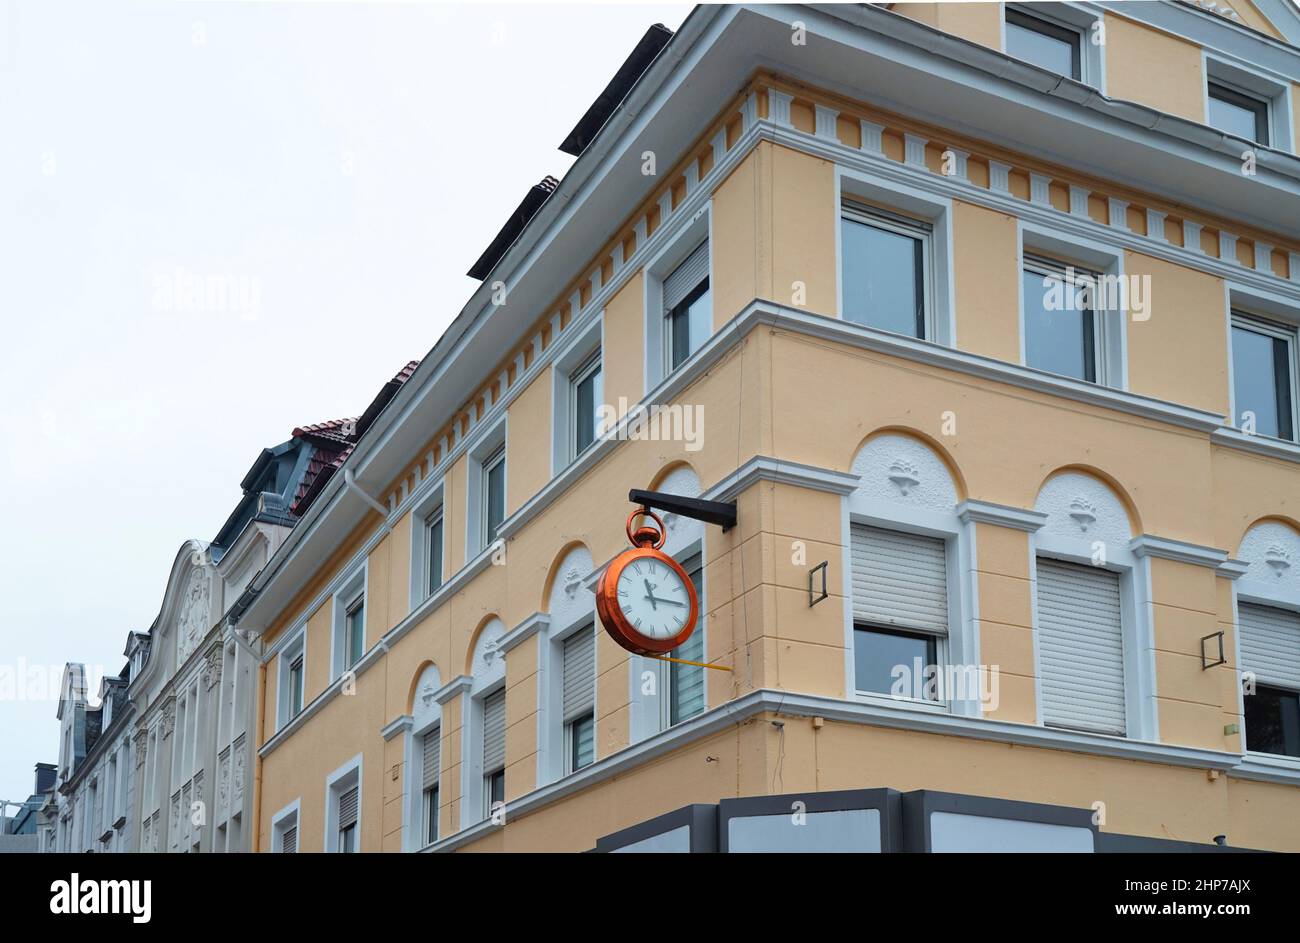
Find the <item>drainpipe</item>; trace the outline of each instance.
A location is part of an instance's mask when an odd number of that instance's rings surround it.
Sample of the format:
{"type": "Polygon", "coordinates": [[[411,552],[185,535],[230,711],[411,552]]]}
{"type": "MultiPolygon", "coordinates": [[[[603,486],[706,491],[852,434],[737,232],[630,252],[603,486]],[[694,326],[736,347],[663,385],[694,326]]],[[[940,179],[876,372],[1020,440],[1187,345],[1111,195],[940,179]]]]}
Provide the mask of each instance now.
{"type": "Polygon", "coordinates": [[[259,661],[257,666],[259,675],[258,682],[258,700],[255,718],[257,736],[254,740],[253,757],[254,762],[253,781],[254,798],[252,813],[252,831],[248,847],[251,852],[260,852],[260,826],[262,806],[262,759],[260,754],[261,738],[263,731],[266,697],[266,664],[259,661]]]}
{"type": "Polygon", "coordinates": [[[391,527],[387,508],[357,484],[351,469],[345,466],[343,470],[344,483],[347,488],[354,490],[359,497],[380,515],[383,521],[385,531],[390,531],[391,527]]]}

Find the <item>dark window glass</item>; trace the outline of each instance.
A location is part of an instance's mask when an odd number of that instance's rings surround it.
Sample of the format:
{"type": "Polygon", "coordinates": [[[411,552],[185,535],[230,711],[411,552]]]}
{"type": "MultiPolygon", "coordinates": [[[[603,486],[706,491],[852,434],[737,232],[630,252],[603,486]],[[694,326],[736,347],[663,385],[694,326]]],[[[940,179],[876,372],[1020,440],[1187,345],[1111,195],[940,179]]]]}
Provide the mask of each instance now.
{"type": "Polygon", "coordinates": [[[671,368],[675,369],[703,344],[712,332],[711,294],[709,280],[705,278],[686,298],[673,309],[669,316],[671,342],[671,368]]]}
{"type": "Polygon", "coordinates": [[[443,565],[443,518],[440,511],[429,519],[427,539],[428,579],[428,590],[430,595],[442,585],[443,565]]]}
{"type": "Polygon", "coordinates": [[[599,365],[579,381],[574,388],[575,404],[574,416],[575,426],[575,456],[582,453],[595,440],[596,426],[596,400],[601,370],[599,365]]]}
{"type": "Polygon", "coordinates": [[[364,644],[364,599],[358,601],[347,611],[346,620],[346,637],[345,668],[350,668],[358,662],[363,654],[364,644]]]}
{"type": "Polygon", "coordinates": [[[1080,52],[1081,36],[1078,32],[1014,10],[1006,10],[1006,47],[1007,54],[1053,72],[1081,81],[1081,59],[1080,52]]]}
{"type": "Polygon", "coordinates": [[[1236,422],[1239,426],[1246,422],[1248,412],[1254,414],[1254,433],[1286,439],[1294,438],[1291,396],[1291,363],[1290,346],[1285,339],[1235,323],[1232,329],[1233,379],[1235,400],[1236,422]]]}
{"type": "Polygon", "coordinates": [[[594,717],[590,713],[569,722],[569,746],[572,772],[591,764],[594,759],[594,717]]]}
{"type": "Polygon", "coordinates": [[[438,839],[438,822],[439,786],[435,784],[424,792],[424,844],[430,844],[438,839]]]}
{"type": "Polygon", "coordinates": [[[1091,300],[1083,287],[1070,284],[1061,276],[1043,267],[1025,267],[1022,287],[1025,318],[1025,351],[1027,364],[1032,367],[1090,382],[1097,382],[1096,361],[1096,334],[1091,300]]]}
{"type": "MultiPolygon", "coordinates": [[[[669,661],[669,724],[677,724],[704,711],[705,704],[705,669],[699,666],[669,661]]],[[[671,653],[671,657],[690,661],[701,662],[705,661],[703,626],[704,595],[702,558],[697,555],[681,563],[693,582],[701,610],[696,629],[686,641],[671,653]]]]}
{"type": "Polygon", "coordinates": [[[1248,750],[1257,752],[1300,757],[1300,696],[1297,692],[1262,686],[1258,686],[1254,694],[1246,694],[1243,699],[1245,711],[1246,741],[1248,750]]]}
{"type": "Polygon", "coordinates": [[[1267,145],[1269,137],[1268,130],[1268,103],[1210,81],[1208,85],[1208,122],[1211,126],[1245,140],[1267,145]]]}
{"type": "Polygon", "coordinates": [[[504,507],[505,461],[503,455],[490,463],[486,473],[486,541],[489,545],[496,539],[499,528],[504,518],[504,507]]]}
{"type": "Polygon", "coordinates": [[[340,830],[339,836],[338,853],[354,853],[356,850],[356,825],[350,825],[340,830]]]}
{"type": "Polygon", "coordinates": [[[846,217],[842,219],[842,241],[843,263],[842,281],[845,318],[875,328],[920,338],[925,338],[924,248],[923,238],[846,217]]]}
{"type": "Polygon", "coordinates": [[[487,778],[487,791],[488,811],[489,815],[497,805],[504,802],[505,770],[499,770],[490,774],[487,778]]]}
{"type": "Polygon", "coordinates": [[[935,699],[925,689],[930,667],[937,664],[937,643],[933,636],[879,629],[858,624],[855,628],[854,660],[856,690],[885,694],[898,694],[919,699],[935,699]],[[905,670],[906,674],[899,675],[903,680],[899,691],[895,691],[895,668],[905,670]]]}

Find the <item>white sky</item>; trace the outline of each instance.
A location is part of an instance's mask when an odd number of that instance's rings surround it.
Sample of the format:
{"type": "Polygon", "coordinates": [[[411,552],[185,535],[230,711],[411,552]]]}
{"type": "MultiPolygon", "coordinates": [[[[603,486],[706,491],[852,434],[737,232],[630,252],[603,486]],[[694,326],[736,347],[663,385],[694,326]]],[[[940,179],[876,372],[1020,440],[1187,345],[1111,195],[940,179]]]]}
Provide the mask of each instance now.
{"type": "Polygon", "coordinates": [[[282,442],[296,425],[357,414],[399,367],[427,352],[478,284],[464,274],[532,184],[548,173],[561,177],[573,161],[557,147],[651,23],[678,28],[690,4],[476,4],[0,2],[0,528],[0,799],[21,800],[31,792],[33,763],[57,761],[57,681],[64,662],[82,661],[93,678],[119,671],[127,630],[147,628],[157,614],[171,562],[185,538],[212,539],[240,496],[239,482],[262,447],[282,442]],[[165,298],[178,273],[243,279],[258,291],[243,306],[189,311],[165,298]],[[36,665],[51,685],[20,683],[36,665]]]}

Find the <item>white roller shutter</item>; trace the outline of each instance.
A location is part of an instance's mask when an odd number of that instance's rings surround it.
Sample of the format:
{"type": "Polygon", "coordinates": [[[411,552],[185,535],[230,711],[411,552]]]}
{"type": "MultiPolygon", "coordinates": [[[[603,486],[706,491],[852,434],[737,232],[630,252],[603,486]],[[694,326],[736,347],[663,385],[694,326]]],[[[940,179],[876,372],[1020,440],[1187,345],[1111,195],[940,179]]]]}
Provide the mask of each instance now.
{"type": "Polygon", "coordinates": [[[505,691],[503,689],[485,698],[483,709],[483,770],[486,775],[505,767],[505,691]]]}
{"type": "Polygon", "coordinates": [[[1242,670],[1253,672],[1258,683],[1300,690],[1300,614],[1272,607],[1241,603],[1238,608],[1242,670]]]}
{"type": "Polygon", "coordinates": [[[940,539],[878,528],[853,523],[851,537],[853,620],[885,627],[906,628],[946,636],[948,629],[947,579],[945,543],[940,539]]]}
{"type": "Polygon", "coordinates": [[[707,239],[688,256],[663,282],[663,298],[665,314],[669,313],[689,295],[709,274],[709,244],[707,239]]]}
{"type": "Polygon", "coordinates": [[[594,708],[595,686],[594,667],[595,635],[592,627],[585,627],[563,642],[563,718],[566,722],[593,712],[594,708]]]}
{"type": "Polygon", "coordinates": [[[359,788],[354,786],[348,789],[339,796],[339,830],[345,829],[356,824],[358,819],[358,812],[359,788]]]}
{"type": "Polygon", "coordinates": [[[440,772],[440,727],[435,727],[423,736],[422,790],[427,790],[439,782],[440,772]]]}
{"type": "Polygon", "coordinates": [[[1043,721],[1047,725],[1119,734],[1126,732],[1125,683],[1119,574],[1101,568],[1041,558],[1037,559],[1037,608],[1043,721]]]}

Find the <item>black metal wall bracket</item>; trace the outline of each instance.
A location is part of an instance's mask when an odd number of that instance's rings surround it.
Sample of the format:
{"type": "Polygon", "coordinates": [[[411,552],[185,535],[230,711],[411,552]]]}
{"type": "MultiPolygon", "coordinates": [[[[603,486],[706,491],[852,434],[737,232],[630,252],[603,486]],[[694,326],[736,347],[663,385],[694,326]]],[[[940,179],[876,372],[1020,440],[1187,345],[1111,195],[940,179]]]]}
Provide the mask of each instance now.
{"type": "Polygon", "coordinates": [[[1226,663],[1224,644],[1224,632],[1220,631],[1203,637],[1201,642],[1202,671],[1226,663]],[[1217,638],[1217,661],[1212,654],[1207,657],[1206,648],[1206,642],[1217,638]]]}
{"type": "Polygon", "coordinates": [[[809,571],[809,608],[828,598],[827,581],[827,574],[829,561],[824,561],[809,571]],[[820,590],[815,590],[815,577],[820,573],[820,590]]]}
{"type": "Polygon", "coordinates": [[[660,510],[707,523],[720,525],[725,532],[734,527],[737,520],[737,509],[736,502],[719,502],[637,489],[632,489],[629,493],[629,501],[656,510],[660,510]]]}

